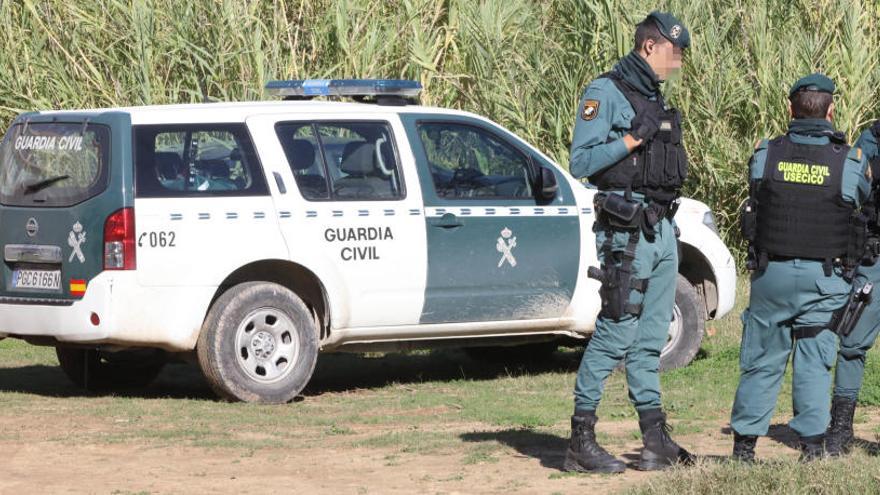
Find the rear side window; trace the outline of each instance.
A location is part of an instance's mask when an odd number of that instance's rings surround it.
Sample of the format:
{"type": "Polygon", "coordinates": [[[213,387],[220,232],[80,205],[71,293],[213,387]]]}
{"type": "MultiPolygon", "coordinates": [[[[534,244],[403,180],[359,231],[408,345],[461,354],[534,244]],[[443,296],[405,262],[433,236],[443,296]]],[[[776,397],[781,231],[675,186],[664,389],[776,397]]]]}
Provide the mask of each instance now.
{"type": "Polygon", "coordinates": [[[277,133],[300,191],[306,200],[397,200],[405,196],[396,152],[389,125],[384,122],[317,122],[313,123],[281,123],[276,126],[277,133]]]}
{"type": "Polygon", "coordinates": [[[135,164],[137,180],[136,185],[137,197],[180,197],[268,195],[264,177],[250,138],[245,127],[237,124],[218,125],[158,126],[139,126],[135,128],[135,164]]]}
{"type": "Polygon", "coordinates": [[[70,206],[95,196],[107,188],[110,132],[107,126],[78,123],[21,123],[15,125],[9,130],[0,146],[0,204],[17,206],[70,206]]]}

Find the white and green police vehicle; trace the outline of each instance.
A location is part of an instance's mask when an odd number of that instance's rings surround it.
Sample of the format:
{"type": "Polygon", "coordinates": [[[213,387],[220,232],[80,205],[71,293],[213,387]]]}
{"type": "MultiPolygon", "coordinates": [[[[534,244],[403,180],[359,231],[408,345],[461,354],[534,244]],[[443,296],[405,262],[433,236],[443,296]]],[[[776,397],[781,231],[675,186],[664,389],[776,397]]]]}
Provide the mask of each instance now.
{"type": "MultiPolygon", "coordinates": [[[[25,113],[14,120],[0,147],[0,245],[4,250],[0,281],[0,335],[56,347],[61,367],[78,386],[100,388],[147,385],[172,353],[195,355],[213,390],[233,400],[279,403],[291,400],[308,384],[320,352],[408,349],[446,345],[487,347],[589,338],[600,306],[597,282],[587,277],[587,268],[595,264],[593,189],[584,186],[537,149],[493,122],[466,112],[414,105],[419,83],[395,80],[276,81],[267,86],[285,101],[200,104],[25,113]],[[308,100],[317,95],[354,97],[354,102],[308,100]]],[[[666,369],[692,361],[701,343],[705,320],[724,316],[734,305],[735,264],[704,204],[684,198],[678,212],[682,258],[673,320],[661,363],[666,369]]]]}

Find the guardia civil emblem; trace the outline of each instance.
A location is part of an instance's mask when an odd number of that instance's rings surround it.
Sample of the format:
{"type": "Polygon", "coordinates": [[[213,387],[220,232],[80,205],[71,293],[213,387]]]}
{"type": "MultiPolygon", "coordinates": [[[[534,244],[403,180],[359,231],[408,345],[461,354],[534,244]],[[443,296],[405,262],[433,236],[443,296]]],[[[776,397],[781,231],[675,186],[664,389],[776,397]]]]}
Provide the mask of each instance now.
{"type": "Polygon", "coordinates": [[[500,237],[496,240],[496,250],[503,255],[498,264],[498,268],[501,268],[506,261],[511,267],[515,267],[518,264],[512,252],[516,245],[516,238],[510,229],[505,227],[500,233],[500,237]]]}
{"type": "Polygon", "coordinates": [[[676,24],[671,27],[669,34],[671,38],[676,39],[681,35],[682,30],[681,26],[676,24]]]}
{"type": "Polygon", "coordinates": [[[85,263],[85,258],[81,247],[86,241],[86,233],[82,225],[77,221],[72,227],[72,229],[68,237],[68,244],[72,249],[69,259],[71,263],[75,257],[78,259],[80,263],[85,263]]]}

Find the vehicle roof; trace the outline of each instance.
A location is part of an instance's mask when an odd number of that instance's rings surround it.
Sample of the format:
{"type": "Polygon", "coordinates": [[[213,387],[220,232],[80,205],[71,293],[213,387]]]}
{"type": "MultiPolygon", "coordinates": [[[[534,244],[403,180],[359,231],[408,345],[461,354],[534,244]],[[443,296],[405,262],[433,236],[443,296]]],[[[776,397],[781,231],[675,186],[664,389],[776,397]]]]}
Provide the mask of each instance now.
{"type": "Polygon", "coordinates": [[[238,102],[223,102],[136,106],[92,109],[42,111],[38,114],[92,113],[97,114],[109,112],[124,112],[131,116],[132,124],[167,123],[230,122],[239,122],[251,116],[258,115],[290,113],[295,114],[343,114],[360,118],[367,117],[371,114],[380,114],[427,113],[466,116],[486,120],[481,116],[458,110],[417,105],[384,106],[368,103],[329,101],[276,101],[238,102]]]}
{"type": "Polygon", "coordinates": [[[302,101],[269,100],[250,102],[221,102],[138,106],[86,109],[58,110],[35,112],[40,115],[53,115],[76,114],[78,118],[84,115],[99,115],[104,113],[119,112],[130,114],[132,125],[167,124],[228,123],[242,122],[249,117],[261,115],[283,114],[300,116],[306,118],[325,115],[334,118],[370,118],[372,114],[378,118],[386,118],[390,114],[418,113],[467,117],[490,123],[501,129],[508,135],[540,155],[549,162],[555,161],[530,143],[484,116],[464,111],[446,108],[416,105],[384,106],[371,103],[360,103],[344,101],[310,100],[302,101]]]}

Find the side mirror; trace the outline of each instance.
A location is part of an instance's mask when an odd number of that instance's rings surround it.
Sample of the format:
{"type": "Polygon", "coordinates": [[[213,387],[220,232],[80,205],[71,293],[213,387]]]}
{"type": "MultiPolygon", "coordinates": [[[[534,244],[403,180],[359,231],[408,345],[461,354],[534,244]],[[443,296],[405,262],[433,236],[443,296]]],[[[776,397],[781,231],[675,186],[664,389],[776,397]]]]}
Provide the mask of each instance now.
{"type": "Polygon", "coordinates": [[[540,170],[538,183],[536,188],[538,197],[543,200],[552,200],[556,195],[558,191],[558,184],[555,173],[549,168],[541,166],[539,169],[540,170]]]}

